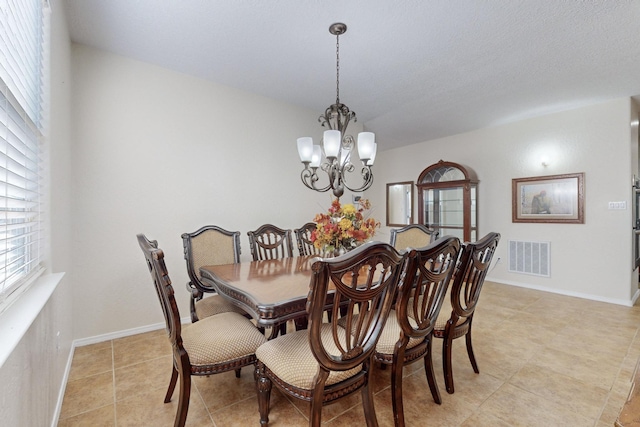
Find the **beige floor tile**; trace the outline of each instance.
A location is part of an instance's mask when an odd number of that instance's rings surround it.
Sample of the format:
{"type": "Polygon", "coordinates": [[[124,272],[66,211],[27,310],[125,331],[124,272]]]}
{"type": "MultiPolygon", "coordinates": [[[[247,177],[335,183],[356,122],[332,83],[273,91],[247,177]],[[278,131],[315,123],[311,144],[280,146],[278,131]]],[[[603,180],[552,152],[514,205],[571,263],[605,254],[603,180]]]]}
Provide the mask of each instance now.
{"type": "Polygon", "coordinates": [[[494,415],[504,421],[513,425],[537,427],[544,426],[570,426],[574,427],[587,426],[593,426],[594,420],[567,408],[562,402],[544,398],[509,384],[505,384],[495,393],[481,405],[480,410],[494,415]]]}
{"type": "Polygon", "coordinates": [[[84,427],[88,426],[95,427],[116,427],[115,416],[115,407],[113,403],[108,405],[71,417],[59,421],[56,427],[84,427]]]}
{"type": "MultiPolygon", "coordinates": [[[[164,397],[166,392],[165,388],[151,390],[144,390],[130,398],[122,400],[116,401],[116,418],[118,427],[159,426],[172,426],[174,422],[178,407],[178,396],[177,389],[172,400],[168,403],[163,403],[164,397]]],[[[189,400],[186,427],[209,427],[213,426],[213,422],[200,397],[193,387],[189,400]]]]}
{"type": "Polygon", "coordinates": [[[68,382],[66,388],[61,411],[60,419],[64,419],[108,405],[113,403],[113,372],[107,372],[68,382]]]}
{"type": "MultiPolygon", "coordinates": [[[[256,426],[260,425],[260,417],[256,400],[252,398],[248,398],[237,403],[219,410],[212,413],[212,417],[215,423],[216,427],[227,427],[256,426]]],[[[308,426],[308,421],[287,399],[274,389],[271,395],[270,403],[269,422],[269,427],[304,427],[308,426]]]]}
{"type": "Polygon", "coordinates": [[[172,354],[171,344],[164,334],[148,333],[146,336],[135,340],[129,337],[113,341],[114,365],[116,369],[165,356],[172,354]]]}
{"type": "Polygon", "coordinates": [[[477,411],[464,421],[459,427],[513,427],[513,424],[507,422],[502,420],[490,413],[482,411],[477,411]]]}
{"type": "Polygon", "coordinates": [[[546,348],[531,359],[530,362],[557,373],[566,375],[594,386],[607,389],[610,389],[616,378],[620,367],[605,360],[594,360],[590,358],[591,354],[576,355],[566,351],[561,351],[554,348],[546,348]]]}
{"type": "Polygon", "coordinates": [[[583,382],[562,374],[550,372],[535,364],[528,364],[509,380],[509,384],[530,392],[544,398],[558,402],[562,402],[565,407],[593,419],[597,419],[607,401],[608,389],[588,386],[583,382]]]}
{"type": "Polygon", "coordinates": [[[75,351],[74,352],[71,368],[69,374],[69,381],[75,380],[100,373],[109,372],[113,372],[113,354],[111,345],[107,346],[99,346],[91,350],[75,351]]]}
{"type": "MultiPolygon", "coordinates": [[[[165,356],[160,358],[124,367],[124,368],[115,369],[115,376],[116,400],[121,400],[130,398],[142,393],[146,390],[153,390],[163,388],[167,389],[170,381],[172,369],[172,356],[165,356]]],[[[179,385],[176,385],[176,394],[179,385]]]]}
{"type": "Polygon", "coordinates": [[[255,384],[252,367],[246,367],[241,370],[241,377],[236,379],[234,371],[212,375],[208,377],[204,376],[193,376],[192,380],[201,396],[206,407],[212,412],[228,406],[240,401],[250,398],[257,402],[255,384]]]}
{"type": "Polygon", "coordinates": [[[79,346],[74,349],[74,356],[78,354],[80,354],[84,352],[91,352],[100,350],[104,350],[108,348],[111,349],[112,347],[112,342],[113,341],[109,340],[108,341],[104,341],[99,343],[91,344],[83,346],[79,346]]]}

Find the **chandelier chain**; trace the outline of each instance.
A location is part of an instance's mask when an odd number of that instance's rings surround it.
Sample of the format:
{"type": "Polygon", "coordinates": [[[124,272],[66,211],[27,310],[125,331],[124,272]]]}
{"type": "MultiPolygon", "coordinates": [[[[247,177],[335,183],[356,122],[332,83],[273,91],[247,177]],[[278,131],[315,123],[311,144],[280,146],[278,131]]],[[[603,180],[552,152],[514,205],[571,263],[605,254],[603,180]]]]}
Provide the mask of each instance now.
{"type": "Polygon", "coordinates": [[[339,34],[337,34],[336,37],[336,104],[340,104],[339,83],[339,71],[340,67],[339,60],[339,34]]]}

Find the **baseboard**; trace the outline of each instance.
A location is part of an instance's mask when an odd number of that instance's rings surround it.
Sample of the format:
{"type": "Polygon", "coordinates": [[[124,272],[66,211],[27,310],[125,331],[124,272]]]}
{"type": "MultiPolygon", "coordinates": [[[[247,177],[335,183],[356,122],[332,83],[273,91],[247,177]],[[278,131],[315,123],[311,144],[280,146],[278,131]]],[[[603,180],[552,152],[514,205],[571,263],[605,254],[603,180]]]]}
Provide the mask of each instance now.
{"type": "Polygon", "coordinates": [[[640,290],[638,290],[632,299],[626,300],[605,297],[584,293],[562,290],[524,283],[502,280],[498,280],[487,277],[486,281],[519,287],[537,290],[557,294],[575,297],[596,301],[609,303],[631,307],[640,296],[640,290]]]}

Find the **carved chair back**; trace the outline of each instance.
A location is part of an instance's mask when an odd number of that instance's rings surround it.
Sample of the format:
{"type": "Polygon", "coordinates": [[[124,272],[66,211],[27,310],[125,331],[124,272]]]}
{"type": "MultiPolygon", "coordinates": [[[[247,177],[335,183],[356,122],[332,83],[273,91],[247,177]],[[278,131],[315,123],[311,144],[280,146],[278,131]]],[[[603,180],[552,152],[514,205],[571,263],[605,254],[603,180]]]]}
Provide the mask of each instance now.
{"type": "Polygon", "coordinates": [[[332,259],[323,259],[313,264],[308,303],[310,344],[313,354],[321,366],[318,381],[327,376],[329,371],[334,370],[342,371],[350,369],[370,360],[392,306],[406,258],[406,253],[401,254],[388,244],[380,242],[369,242],[346,254],[332,259]],[[331,307],[333,320],[342,317],[342,322],[332,322],[332,343],[325,343],[321,338],[323,314],[327,307],[331,307]],[[331,354],[327,347],[336,347],[340,354],[331,354]],[[344,326],[344,332],[337,331],[344,326]]]}
{"type": "Polygon", "coordinates": [[[313,255],[320,255],[321,251],[315,247],[311,239],[311,235],[314,230],[316,230],[316,223],[310,222],[305,224],[300,228],[294,229],[294,233],[297,241],[298,251],[300,256],[313,255]]]}
{"type": "Polygon", "coordinates": [[[471,320],[478,302],[481,290],[491,262],[501,236],[499,233],[491,232],[475,243],[466,243],[461,256],[458,270],[455,275],[451,290],[451,304],[452,312],[449,324],[454,325],[461,324],[460,320],[463,319],[467,322],[471,320]]]}
{"type": "Polygon", "coordinates": [[[423,337],[431,333],[434,327],[454,272],[461,246],[460,240],[452,236],[446,236],[423,248],[411,250],[406,274],[402,284],[395,308],[397,319],[402,331],[404,339],[423,337]]]}
{"type": "Polygon", "coordinates": [[[162,309],[165,319],[167,332],[174,351],[174,356],[180,358],[181,353],[187,355],[182,346],[181,333],[181,322],[177,304],[175,299],[174,292],[168,273],[164,259],[164,254],[162,250],[158,248],[157,240],[149,241],[144,234],[138,234],[137,237],[138,242],[144,254],[162,309]]]}
{"type": "Polygon", "coordinates": [[[254,261],[260,260],[279,259],[293,256],[292,234],[291,230],[285,230],[271,224],[264,224],[256,230],[248,232],[251,253],[254,261]]]}

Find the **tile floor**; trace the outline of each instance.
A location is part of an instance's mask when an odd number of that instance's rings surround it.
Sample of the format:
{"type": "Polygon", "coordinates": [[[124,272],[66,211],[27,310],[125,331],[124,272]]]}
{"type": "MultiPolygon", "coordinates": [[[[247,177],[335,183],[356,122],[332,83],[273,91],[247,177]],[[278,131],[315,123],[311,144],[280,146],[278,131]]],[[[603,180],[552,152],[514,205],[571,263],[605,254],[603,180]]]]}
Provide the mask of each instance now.
{"type": "MultiPolygon", "coordinates": [[[[443,401],[442,405],[434,404],[429,391],[421,362],[405,367],[404,391],[405,415],[408,426],[593,426],[597,427],[612,426],[628,394],[634,369],[640,353],[640,307],[626,307],[486,282],[474,322],[474,347],[481,374],[474,374],[467,357],[463,339],[455,340],[454,363],[455,394],[448,395],[443,385],[440,340],[434,342],[434,361],[443,401]]],[[[172,426],[176,410],[177,390],[171,403],[163,403],[171,369],[171,353],[167,338],[162,330],[76,348],[58,426],[172,426]]],[[[194,379],[187,426],[259,426],[259,419],[252,370],[244,367],[240,380],[232,372],[194,379]]],[[[308,407],[304,404],[285,397],[274,388],[271,401],[270,426],[307,426],[308,407]]],[[[365,425],[360,396],[323,408],[323,424],[330,426],[354,426],[365,425]]],[[[388,370],[377,370],[374,385],[376,411],[380,426],[393,426],[388,370]]]]}

